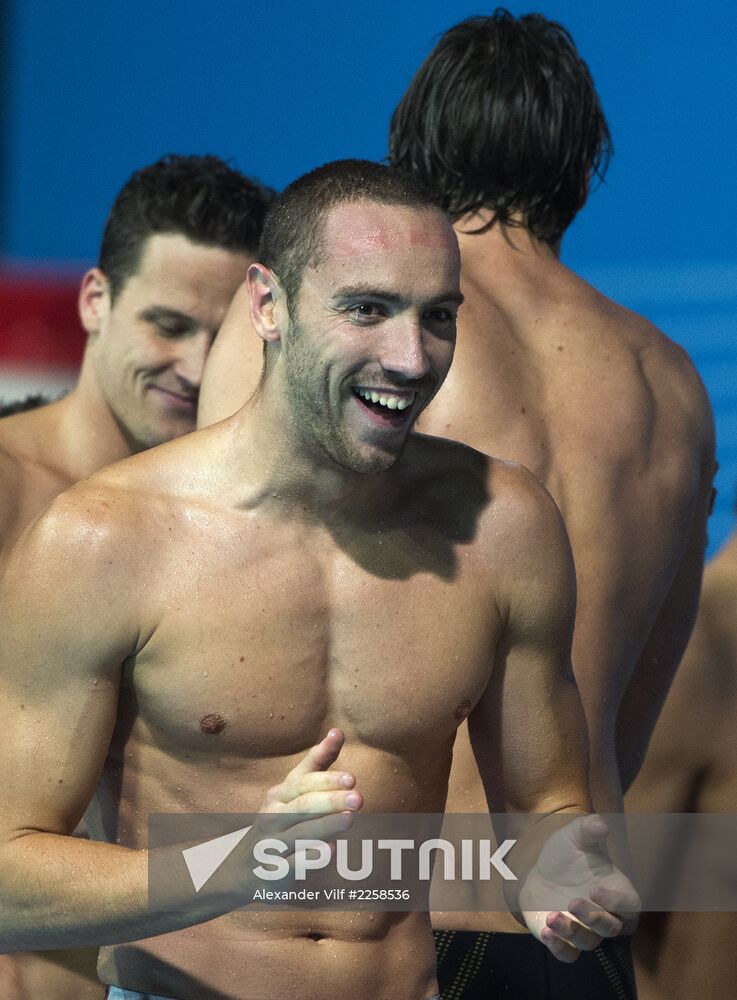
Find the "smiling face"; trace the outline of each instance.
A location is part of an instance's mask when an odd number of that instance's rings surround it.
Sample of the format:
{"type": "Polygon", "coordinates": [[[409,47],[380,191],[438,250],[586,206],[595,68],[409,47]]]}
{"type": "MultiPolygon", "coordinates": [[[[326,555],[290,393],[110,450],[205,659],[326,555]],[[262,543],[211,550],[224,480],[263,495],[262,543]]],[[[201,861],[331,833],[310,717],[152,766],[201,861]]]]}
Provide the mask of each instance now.
{"type": "Polygon", "coordinates": [[[296,303],[292,303],[288,328],[281,347],[285,389],[294,426],[304,447],[314,454],[326,456],[340,466],[359,473],[375,473],[391,467],[400,455],[413,423],[434,396],[448,372],[454,351],[457,308],[460,302],[458,245],[450,223],[440,211],[366,202],[339,204],[326,217],[319,262],[305,270],[296,303]]]}
{"type": "Polygon", "coordinates": [[[195,429],[197,398],[206,356],[237,288],[243,282],[251,259],[244,254],[194,243],[180,234],[154,234],[146,240],[137,271],[128,278],[114,302],[110,302],[109,285],[99,269],[88,272],[83,282],[80,303],[83,324],[90,335],[89,350],[100,392],[134,451],[154,446],[195,429]]]}

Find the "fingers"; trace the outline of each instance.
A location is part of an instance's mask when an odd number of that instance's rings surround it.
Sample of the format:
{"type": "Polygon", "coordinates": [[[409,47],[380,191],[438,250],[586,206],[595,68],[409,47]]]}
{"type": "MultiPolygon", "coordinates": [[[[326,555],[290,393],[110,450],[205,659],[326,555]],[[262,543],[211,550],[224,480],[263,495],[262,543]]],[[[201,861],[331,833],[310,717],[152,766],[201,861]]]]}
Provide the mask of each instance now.
{"type": "MultiPolygon", "coordinates": [[[[345,833],[353,823],[353,813],[341,812],[311,817],[300,817],[301,821],[292,826],[286,825],[280,830],[268,831],[272,834],[277,833],[280,840],[287,845],[289,854],[293,852],[296,840],[320,840],[328,842],[345,833]]],[[[281,819],[294,821],[294,817],[290,814],[281,817],[281,819]]],[[[272,820],[278,817],[268,817],[272,820]]]]}
{"type": "MultiPolygon", "coordinates": [[[[593,927],[582,922],[569,912],[561,912],[557,911],[547,914],[545,925],[540,932],[539,937],[544,944],[558,960],[569,963],[575,961],[580,955],[582,951],[592,951],[599,945],[604,935],[597,932],[593,927]]],[[[597,914],[596,920],[608,928],[608,924],[600,919],[597,914]]],[[[610,918],[610,914],[604,914],[605,918],[610,918]]]]}
{"type": "Polygon", "coordinates": [[[287,776],[283,784],[289,785],[296,781],[303,775],[307,773],[327,770],[337,759],[344,744],[344,733],[339,729],[333,727],[322,740],[310,749],[306,755],[287,776]]]}
{"type": "Polygon", "coordinates": [[[270,789],[271,796],[275,801],[283,803],[291,803],[299,796],[312,792],[348,791],[355,787],[355,778],[350,772],[332,771],[316,771],[296,774],[293,770],[282,784],[270,789]]]}
{"type": "Polygon", "coordinates": [[[621,917],[632,919],[636,918],[641,909],[641,901],[638,894],[629,883],[627,888],[621,889],[616,889],[600,886],[591,891],[590,898],[599,907],[621,917]]]}
{"type": "Polygon", "coordinates": [[[363,805],[363,796],[355,787],[355,777],[348,772],[326,770],[337,760],[344,743],[344,735],[340,729],[333,728],[329,731],[326,737],[310,749],[303,759],[292,769],[282,783],[268,790],[261,811],[262,815],[270,814],[268,820],[265,815],[261,827],[278,833],[301,821],[302,817],[294,814],[327,814],[358,811],[363,805]]]}
{"type": "Polygon", "coordinates": [[[357,812],[363,806],[363,796],[356,789],[351,791],[317,792],[308,791],[287,802],[266,798],[261,811],[263,817],[269,816],[268,821],[265,817],[262,825],[264,829],[281,830],[287,828],[303,814],[320,814],[350,812],[357,812]]]}
{"type": "MultiPolygon", "coordinates": [[[[616,914],[593,904],[591,900],[577,899],[570,904],[567,912],[577,921],[588,929],[600,939],[618,936],[622,932],[623,920],[616,914]]],[[[583,950],[588,950],[582,945],[583,950]]]]}
{"type": "Polygon", "coordinates": [[[557,960],[564,962],[569,963],[574,962],[581,954],[580,950],[557,935],[552,929],[545,927],[540,934],[540,939],[557,960]]]}

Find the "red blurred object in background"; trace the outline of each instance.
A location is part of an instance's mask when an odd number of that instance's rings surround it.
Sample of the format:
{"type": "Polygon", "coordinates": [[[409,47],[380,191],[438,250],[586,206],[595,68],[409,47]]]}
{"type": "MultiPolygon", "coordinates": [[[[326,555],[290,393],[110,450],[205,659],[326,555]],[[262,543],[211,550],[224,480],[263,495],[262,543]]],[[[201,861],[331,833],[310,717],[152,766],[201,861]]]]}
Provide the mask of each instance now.
{"type": "Polygon", "coordinates": [[[86,337],[79,320],[77,306],[79,279],[63,276],[6,272],[0,271],[0,367],[16,366],[74,370],[78,369],[83,353],[86,337]]]}

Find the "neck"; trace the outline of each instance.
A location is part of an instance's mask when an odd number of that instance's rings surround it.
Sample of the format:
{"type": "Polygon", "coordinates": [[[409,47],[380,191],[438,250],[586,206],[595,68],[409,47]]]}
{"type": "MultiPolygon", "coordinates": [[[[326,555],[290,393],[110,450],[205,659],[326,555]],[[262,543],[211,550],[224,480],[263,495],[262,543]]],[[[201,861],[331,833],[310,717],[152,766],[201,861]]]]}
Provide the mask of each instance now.
{"type": "Polygon", "coordinates": [[[485,231],[476,232],[489,222],[489,213],[475,213],[461,218],[454,225],[461,252],[463,278],[466,283],[479,285],[486,294],[491,294],[501,308],[516,314],[530,306],[534,310],[558,293],[562,282],[567,283],[574,275],[559,259],[561,244],[552,245],[538,239],[524,226],[506,226],[496,223],[485,231]]]}
{"type": "Polygon", "coordinates": [[[559,261],[562,239],[553,244],[539,239],[522,223],[515,225],[506,225],[496,222],[490,225],[493,215],[487,209],[461,216],[455,223],[454,228],[462,249],[465,244],[469,249],[474,247],[503,256],[518,257],[524,261],[549,262],[559,261]]]}
{"type": "Polygon", "coordinates": [[[327,455],[306,445],[294,423],[283,396],[270,385],[267,378],[234,418],[234,456],[233,467],[238,478],[238,491],[246,481],[248,494],[239,496],[239,503],[254,507],[264,503],[298,512],[302,516],[323,523],[362,520],[367,516],[374,517],[383,510],[389,509],[398,478],[395,467],[379,473],[361,474],[340,466],[327,455]]]}
{"type": "Polygon", "coordinates": [[[132,453],[131,447],[101,394],[90,357],[86,352],[77,386],[59,403],[58,422],[58,445],[60,452],[55,460],[68,472],[71,479],[77,481],[90,475],[104,466],[127,457],[132,453]]]}

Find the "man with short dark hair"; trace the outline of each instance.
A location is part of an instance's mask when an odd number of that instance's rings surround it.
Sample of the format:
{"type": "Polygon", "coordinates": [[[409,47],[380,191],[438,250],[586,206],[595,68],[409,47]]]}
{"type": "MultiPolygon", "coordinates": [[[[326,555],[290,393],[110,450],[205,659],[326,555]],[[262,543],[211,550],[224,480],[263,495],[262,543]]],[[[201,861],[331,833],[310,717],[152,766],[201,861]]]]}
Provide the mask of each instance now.
{"type": "MultiPolygon", "coordinates": [[[[579,597],[572,659],[590,734],[590,785],[595,808],[616,812],[641,762],[653,726],[692,626],[700,583],[714,464],[714,434],[709,404],[700,381],[686,354],[644,319],[606,299],[559,261],[561,238],[605,166],[610,148],[609,132],[591,76],[566,29],[536,13],[516,18],[501,8],[491,16],[471,18],[450,29],[421,66],[393,117],[389,143],[391,163],[422,181],[452,217],[461,248],[463,301],[454,362],[443,388],[417,423],[420,430],[466,442],[488,454],[523,463],[545,483],[563,514],[575,557],[579,597]]],[[[493,914],[443,915],[438,926],[459,932],[441,942],[440,986],[464,996],[486,995],[494,985],[503,996],[549,996],[551,977],[563,995],[597,996],[632,988],[622,941],[568,969],[551,963],[534,942],[488,935],[487,931],[516,928],[493,914]]],[[[242,292],[236,296],[204,378],[199,419],[201,427],[234,411],[256,386],[262,361],[242,292]]],[[[459,813],[485,810],[485,799],[464,731],[456,744],[448,810],[459,813]]]]}
{"type": "MultiPolygon", "coordinates": [[[[0,822],[0,941],[5,948],[102,942],[102,969],[113,1000],[159,995],[183,1000],[347,996],[360,1000],[436,997],[435,954],[426,913],[236,912],[218,894],[204,895],[192,910],[150,910],[147,893],[147,819],[156,812],[256,812],[268,784],[265,810],[304,809],[329,828],[359,808],[386,813],[442,813],[456,729],[466,717],[491,808],[525,812],[586,813],[585,728],[569,660],[575,601],[572,561],[562,522],[548,494],[525,470],[446,440],[409,432],[442,383],[453,356],[460,293],[458,247],[451,223],[416,182],[376,163],[346,161],[327,165],[298,180],[278,197],[266,220],[259,258],[247,272],[252,321],[265,347],[264,370],[255,396],[231,419],[104,470],[59,498],[14,548],[0,595],[9,622],[0,656],[0,713],[4,720],[0,822]],[[93,793],[107,843],[74,841],[68,836],[93,793]],[[309,747],[332,725],[327,737],[294,768],[309,747]],[[34,753],[23,753],[32,724],[34,753]]],[[[552,954],[569,959],[623,928],[622,914],[638,904],[631,886],[601,853],[605,831],[597,817],[578,817],[559,844],[568,878],[542,864],[527,838],[518,845],[529,862],[520,875],[517,909],[552,954]],[[565,892],[568,913],[542,911],[532,903],[543,880],[565,892]]]]}
{"type": "MultiPolygon", "coordinates": [[[[20,533],[60,492],[109,463],[193,430],[204,361],[227,309],[254,256],[271,193],[213,156],[169,156],[133,174],[116,198],[105,227],[98,266],[83,275],[78,308],[88,339],[78,385],[62,399],[45,406],[20,407],[0,422],[0,567],[20,533]]],[[[4,1000],[21,1000],[43,996],[45,1000],[84,1000],[101,997],[101,986],[94,976],[94,958],[82,953],[49,957],[26,955],[0,958],[0,992],[4,1000]]]]}

